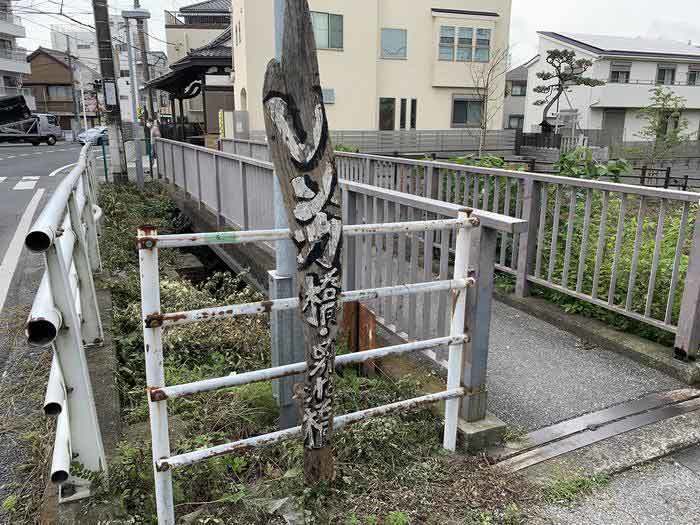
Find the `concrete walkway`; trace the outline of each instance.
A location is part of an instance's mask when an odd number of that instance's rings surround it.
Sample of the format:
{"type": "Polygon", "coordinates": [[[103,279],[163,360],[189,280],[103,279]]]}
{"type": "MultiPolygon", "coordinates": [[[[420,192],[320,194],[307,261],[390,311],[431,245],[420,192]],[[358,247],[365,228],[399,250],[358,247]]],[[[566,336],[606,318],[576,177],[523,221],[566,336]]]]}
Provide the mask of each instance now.
{"type": "Polygon", "coordinates": [[[570,506],[549,505],[536,509],[528,523],[545,524],[565,524],[618,525],[637,524],[660,525],[664,524],[687,525],[700,523],[700,448],[696,447],[656,461],[648,465],[638,467],[614,477],[609,484],[598,488],[590,495],[570,506]]]}
{"type": "Polygon", "coordinates": [[[533,316],[494,300],[488,370],[489,410],[510,425],[529,431],[644,396],[648,393],[686,388],[685,384],[663,373],[648,367],[620,354],[585,344],[581,339],[533,316]]]}

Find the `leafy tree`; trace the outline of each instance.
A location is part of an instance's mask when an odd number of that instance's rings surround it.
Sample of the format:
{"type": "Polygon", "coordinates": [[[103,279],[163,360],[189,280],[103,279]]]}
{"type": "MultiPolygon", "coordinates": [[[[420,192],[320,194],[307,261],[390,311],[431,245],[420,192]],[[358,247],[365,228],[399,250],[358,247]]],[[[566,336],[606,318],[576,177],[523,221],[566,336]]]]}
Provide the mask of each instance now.
{"type": "Polygon", "coordinates": [[[659,86],[649,91],[651,92],[650,104],[639,111],[638,116],[646,122],[645,126],[635,135],[649,144],[643,150],[643,154],[648,165],[653,167],[658,161],[668,158],[675,149],[692,139],[692,135],[688,132],[688,121],[683,115],[686,108],[686,99],[677,95],[669,88],[659,86]]]}
{"type": "Polygon", "coordinates": [[[580,147],[561,155],[560,160],[554,165],[554,169],[558,171],[559,175],[568,177],[584,179],[598,179],[601,177],[609,177],[616,182],[620,182],[620,176],[628,174],[633,170],[630,165],[625,159],[613,160],[606,162],[600,162],[594,159],[592,150],[584,147],[580,147]]]}
{"type": "Polygon", "coordinates": [[[554,71],[543,71],[537,73],[537,77],[544,82],[555,81],[551,83],[537,86],[532,91],[543,95],[542,99],[536,101],[535,105],[545,105],[543,112],[542,131],[546,133],[551,132],[553,126],[549,122],[547,117],[550,110],[565,92],[573,86],[586,86],[595,87],[605,85],[604,81],[584,76],[585,72],[594,64],[589,59],[576,59],[576,54],[573,50],[559,49],[547,50],[546,61],[554,71]]]}

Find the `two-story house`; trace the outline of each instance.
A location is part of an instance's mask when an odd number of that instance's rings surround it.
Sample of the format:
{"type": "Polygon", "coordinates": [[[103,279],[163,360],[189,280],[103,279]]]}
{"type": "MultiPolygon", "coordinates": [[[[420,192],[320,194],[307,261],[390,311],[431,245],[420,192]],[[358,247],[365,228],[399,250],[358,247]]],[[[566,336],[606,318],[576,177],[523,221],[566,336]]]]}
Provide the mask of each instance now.
{"type": "Polygon", "coordinates": [[[30,65],[26,62],[27,51],[16,46],[16,39],[26,37],[26,31],[21,22],[20,18],[13,14],[12,7],[9,0],[0,0],[0,97],[9,96],[24,95],[28,105],[31,109],[35,109],[35,102],[30,92],[22,87],[24,76],[30,74],[30,65]]]}
{"type": "Polygon", "coordinates": [[[586,75],[606,82],[606,85],[593,88],[582,86],[571,87],[548,117],[552,121],[565,115],[568,119],[576,119],[580,129],[602,130],[613,141],[639,141],[638,133],[645,123],[639,116],[639,110],[650,103],[650,91],[657,86],[665,86],[684,98],[687,109],[682,116],[688,120],[690,132],[697,133],[700,128],[700,48],[680,42],[655,39],[545,32],[539,32],[539,59],[529,65],[524,128],[528,131],[539,131],[539,125],[543,119],[543,108],[534,104],[541,96],[533,91],[534,87],[544,83],[535,76],[538,72],[551,70],[545,60],[549,49],[567,49],[575,51],[578,58],[587,58],[594,63],[586,75]]]}
{"type": "Polygon", "coordinates": [[[503,129],[523,129],[526,100],[528,81],[529,66],[540,58],[536,56],[527,62],[507,72],[506,77],[506,89],[503,109],[503,115],[504,119],[503,124],[503,129]]]}
{"type": "MultiPolygon", "coordinates": [[[[367,0],[352,2],[340,0],[310,0],[322,86],[331,129],[397,130],[402,129],[441,129],[479,126],[483,109],[474,81],[475,73],[507,49],[512,0],[367,0]]],[[[262,94],[264,75],[269,60],[275,56],[273,0],[233,0],[232,27],[234,37],[233,60],[235,72],[234,87],[236,110],[246,112],[251,131],[264,129],[262,94]]],[[[503,118],[500,109],[488,125],[495,129],[501,129],[503,118]]],[[[498,92],[505,93],[505,76],[500,74],[498,92]]],[[[502,108],[502,100],[496,100],[493,107],[502,108]]]]}
{"type": "Polygon", "coordinates": [[[70,130],[74,127],[84,127],[84,116],[87,116],[88,128],[98,124],[96,96],[94,86],[95,80],[101,77],[96,71],[72,57],[71,58],[64,52],[40,47],[25,59],[27,63],[31,65],[31,74],[27,76],[24,81],[25,88],[30,89],[36,101],[36,108],[38,112],[52,113],[58,117],[59,124],[63,130],[70,130]],[[85,114],[82,110],[82,98],[81,94],[85,94],[85,114]],[[78,112],[76,115],[76,101],[78,112]]]}

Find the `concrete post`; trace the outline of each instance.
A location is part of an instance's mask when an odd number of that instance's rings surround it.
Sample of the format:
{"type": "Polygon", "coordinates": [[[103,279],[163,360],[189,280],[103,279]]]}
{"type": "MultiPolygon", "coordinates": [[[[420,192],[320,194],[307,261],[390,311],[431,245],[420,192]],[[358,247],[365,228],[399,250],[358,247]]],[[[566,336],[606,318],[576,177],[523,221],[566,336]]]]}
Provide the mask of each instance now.
{"type": "Polygon", "coordinates": [[[522,298],[529,296],[529,284],[527,278],[533,271],[536,257],[539,222],[541,207],[541,186],[539,182],[528,179],[524,181],[523,210],[523,219],[528,221],[527,229],[520,235],[518,247],[513,246],[513,250],[518,249],[518,256],[517,277],[515,293],[517,297],[522,298]]]}
{"type": "Polygon", "coordinates": [[[695,361],[700,347],[700,210],[696,217],[691,249],[682,300],[677,332],[674,346],[676,358],[695,361]]]}

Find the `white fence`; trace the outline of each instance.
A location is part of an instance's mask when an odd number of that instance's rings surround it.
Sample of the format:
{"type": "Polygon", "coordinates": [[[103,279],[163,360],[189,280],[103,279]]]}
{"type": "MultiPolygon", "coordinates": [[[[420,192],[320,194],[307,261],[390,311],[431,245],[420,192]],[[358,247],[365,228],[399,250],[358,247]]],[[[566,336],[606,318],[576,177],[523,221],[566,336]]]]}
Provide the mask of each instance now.
{"type": "MultiPolygon", "coordinates": [[[[458,165],[453,163],[337,152],[339,176],[345,180],[402,192],[528,220],[529,228],[525,234],[504,234],[499,242],[498,270],[517,276],[516,294],[524,298],[532,284],[556,291],[675,335],[675,348],[679,358],[694,358],[700,351],[700,234],[699,193],[533,173],[458,165]],[[636,231],[627,232],[625,226],[636,222],[636,231]]],[[[265,144],[257,143],[253,153],[263,157],[265,144]]],[[[244,141],[235,146],[244,151],[249,147],[244,141]]]]}
{"type": "Polygon", "coordinates": [[[71,475],[71,464],[76,461],[91,472],[105,471],[107,467],[85,352],[86,346],[102,344],[103,334],[93,276],[101,267],[98,239],[98,230],[102,212],[97,205],[97,190],[96,173],[103,166],[89,146],[84,146],[77,164],[58,186],[26,237],[25,244],[30,251],[45,254],[46,268],[25,327],[29,345],[53,348],[53,358],[45,400],[44,410],[47,415],[58,417],[51,469],[51,480],[61,486],[60,495],[62,501],[68,501],[89,495],[90,483],[71,475]]]}
{"type": "MultiPolygon", "coordinates": [[[[423,154],[441,152],[475,153],[479,151],[481,131],[477,129],[451,129],[447,130],[401,130],[389,131],[367,130],[336,130],[330,132],[333,144],[355,149],[362,153],[385,154],[423,154]]],[[[231,139],[221,139],[223,151],[245,155],[262,160],[269,160],[264,150],[267,146],[263,135],[252,134],[251,140],[231,139]]],[[[516,148],[516,130],[490,130],[486,132],[483,150],[484,154],[513,154],[516,148]]]]}
{"type": "MultiPolygon", "coordinates": [[[[410,301],[419,295],[446,292],[452,296],[450,311],[444,311],[446,325],[435,318],[435,312],[429,312],[432,324],[446,329],[435,337],[359,353],[339,356],[335,361],[336,367],[383,357],[446,347],[450,350],[446,391],[334,417],[332,426],[336,430],[360,420],[442,401],[446,402],[443,446],[450,451],[456,448],[458,419],[460,414],[469,421],[483,419],[486,411],[486,368],[491,309],[492,283],[495,260],[495,243],[499,229],[511,229],[516,221],[490,214],[479,216],[463,208],[454,219],[442,219],[373,224],[350,224],[343,227],[347,243],[344,252],[346,283],[356,281],[356,270],[368,265],[370,252],[378,253],[383,242],[396,236],[417,239],[422,234],[440,234],[443,243],[453,235],[456,243],[452,274],[443,279],[444,271],[436,279],[431,270],[425,282],[413,283],[408,267],[398,278],[403,284],[357,290],[347,283],[341,295],[342,302],[365,301],[410,301]]],[[[162,348],[162,331],[168,327],[299,308],[299,298],[280,299],[258,303],[231,305],[194,311],[162,313],[160,304],[158,254],[160,249],[277,241],[290,239],[289,229],[204,233],[159,236],[152,228],[142,228],[139,232],[139,250],[141,273],[142,313],[152,438],[158,520],[161,525],[175,523],[172,482],[172,471],[204,460],[301,436],[301,426],[203,449],[171,455],[168,429],[167,400],[303,373],[308,369],[305,361],[267,369],[171,386],[165,385],[162,348]]],[[[357,197],[347,185],[343,188],[344,212],[347,221],[357,213],[357,197]]],[[[399,195],[393,205],[401,206],[399,195]]],[[[389,257],[385,248],[383,257],[389,257]]]]}

